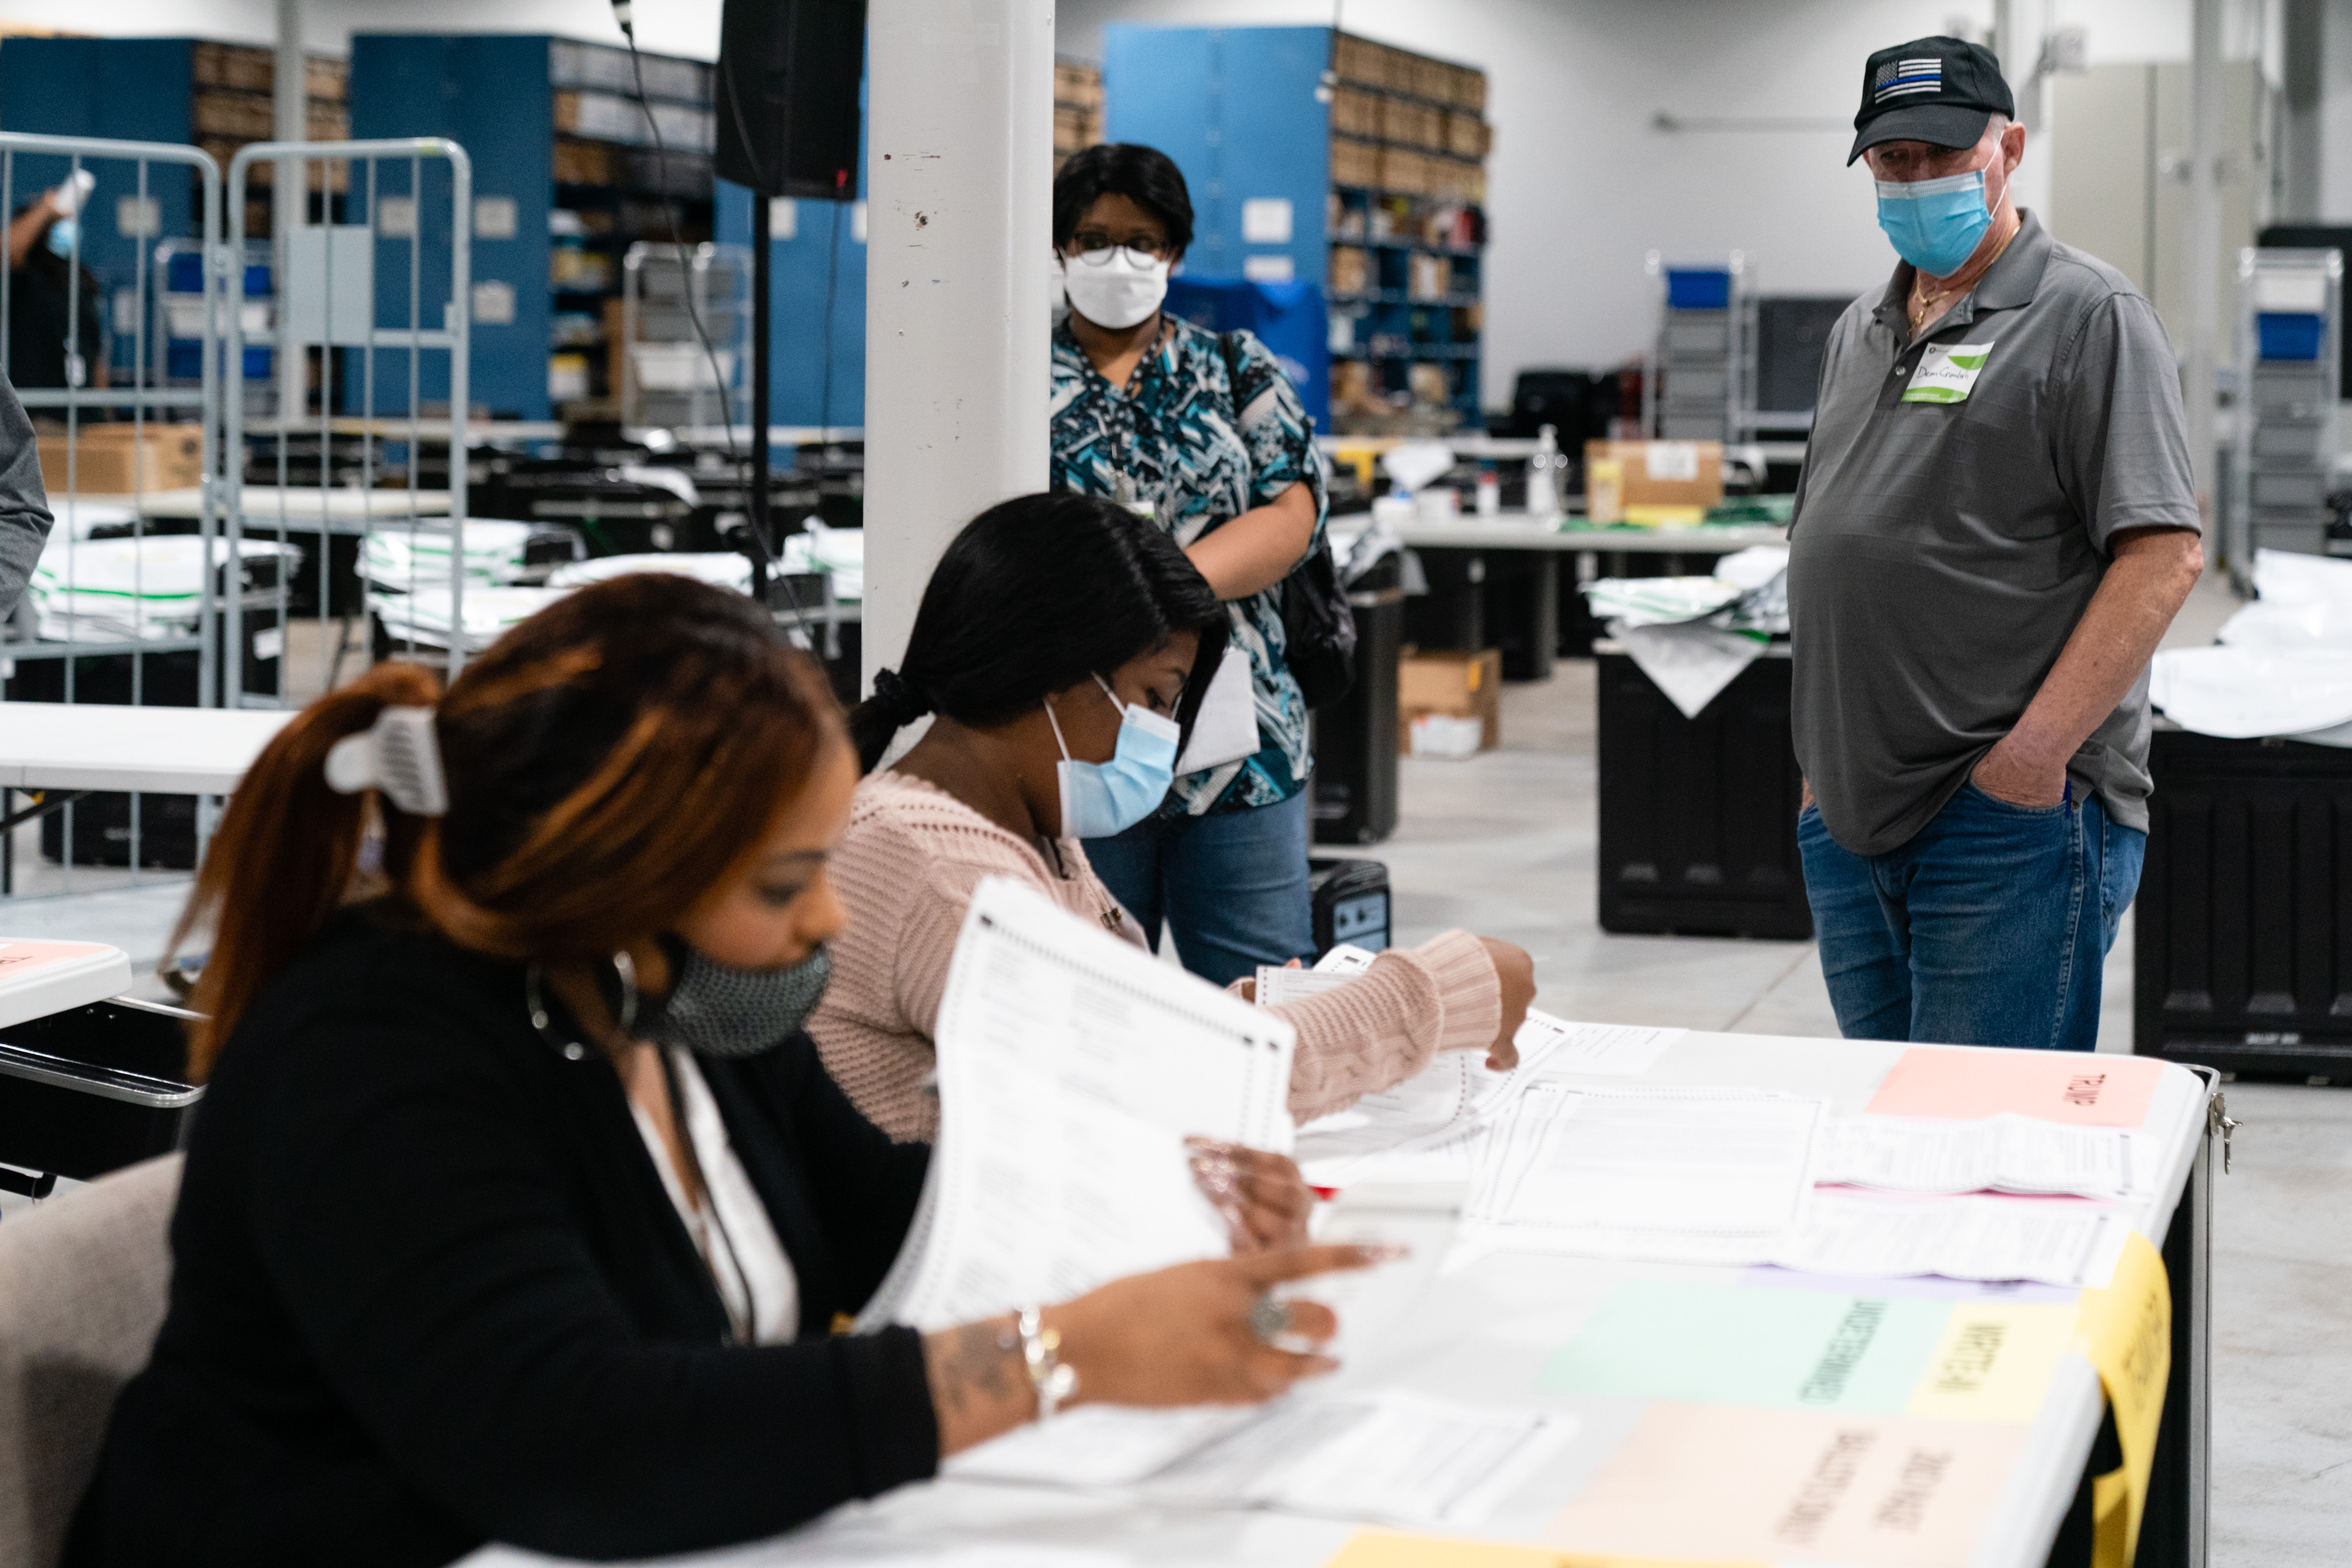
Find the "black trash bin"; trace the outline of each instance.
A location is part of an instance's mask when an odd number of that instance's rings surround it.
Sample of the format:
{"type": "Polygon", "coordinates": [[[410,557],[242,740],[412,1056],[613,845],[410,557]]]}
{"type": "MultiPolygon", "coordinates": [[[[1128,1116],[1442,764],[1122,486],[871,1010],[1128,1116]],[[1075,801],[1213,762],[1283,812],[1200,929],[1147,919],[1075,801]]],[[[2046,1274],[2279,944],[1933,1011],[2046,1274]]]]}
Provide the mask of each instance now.
{"type": "Polygon", "coordinates": [[[2229,739],[2161,728],[2151,738],[2149,768],[2154,782],[2147,856],[2134,912],[2134,1048],[2136,1052],[2231,1071],[2322,1082],[2352,1082],[2352,750],[2284,740],[2229,739]]]}
{"type": "Polygon", "coordinates": [[[1314,841],[1320,843],[1360,844],[1380,841],[1394,831],[1399,813],[1398,761],[1400,747],[1398,682],[1403,613],[1401,557],[1391,553],[1370,569],[1349,588],[1358,637],[1354,683],[1343,696],[1314,711],[1314,772],[1309,787],[1314,841]]]}
{"type": "Polygon", "coordinates": [[[1685,717],[1630,658],[1604,643],[1598,646],[1599,828],[1598,843],[1599,924],[1612,933],[1700,934],[1804,940],[1814,936],[1795,831],[1801,784],[1790,735],[1791,664],[1781,643],[1750,664],[1694,719],[1685,717]]]}

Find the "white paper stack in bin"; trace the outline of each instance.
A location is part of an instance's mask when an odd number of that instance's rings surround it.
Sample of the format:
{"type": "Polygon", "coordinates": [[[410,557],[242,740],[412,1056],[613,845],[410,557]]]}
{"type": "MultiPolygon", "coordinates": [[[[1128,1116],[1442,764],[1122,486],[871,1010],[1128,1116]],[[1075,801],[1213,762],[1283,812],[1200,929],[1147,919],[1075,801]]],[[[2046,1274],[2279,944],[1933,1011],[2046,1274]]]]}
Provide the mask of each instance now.
{"type": "Polygon", "coordinates": [[[2231,738],[2278,737],[2352,747],[2352,564],[2300,552],[2262,549],[2253,556],[2252,580],[2259,597],[2225,622],[2213,647],[2161,651],[2152,660],[2150,697],[2169,720],[2190,731],[2231,738]]]}
{"type": "MultiPolygon", "coordinates": [[[[75,541],[53,533],[27,584],[27,598],[35,612],[38,636],[45,641],[167,641],[193,636],[202,613],[205,561],[217,565],[228,559],[228,541],[215,538],[209,547],[199,536],[175,535],[75,541]]],[[[297,557],[294,547],[249,538],[239,543],[240,559],[297,557]]]]}
{"type": "Polygon", "coordinates": [[[1594,618],[1605,622],[1608,633],[1686,717],[1695,718],[1776,636],[1789,632],[1786,574],[1789,553],[1786,546],[1756,546],[1723,558],[1710,577],[1601,579],[1581,586],[1594,618]]]}

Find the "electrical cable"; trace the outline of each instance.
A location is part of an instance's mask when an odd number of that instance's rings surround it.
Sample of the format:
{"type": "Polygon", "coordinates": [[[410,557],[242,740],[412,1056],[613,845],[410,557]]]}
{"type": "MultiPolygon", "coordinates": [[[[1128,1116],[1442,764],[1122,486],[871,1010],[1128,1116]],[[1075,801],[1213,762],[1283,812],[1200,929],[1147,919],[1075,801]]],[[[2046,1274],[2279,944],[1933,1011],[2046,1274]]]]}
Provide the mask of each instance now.
{"type": "MultiPolygon", "coordinates": [[[[642,60],[634,29],[631,0],[613,0],[614,16],[628,45],[635,95],[654,141],[660,199],[681,273],[681,296],[698,342],[712,371],[721,406],[722,427],[730,459],[739,472],[744,472],[744,459],[736,443],[732,427],[732,406],[726,379],[694,298],[677,204],[669,187],[666,145],[646,89],[642,60]]],[[[760,528],[747,518],[747,526],[775,580],[782,582],[797,620],[801,611],[776,552],[760,528]]],[[[755,191],[751,199],[761,199],[755,191]]]]}

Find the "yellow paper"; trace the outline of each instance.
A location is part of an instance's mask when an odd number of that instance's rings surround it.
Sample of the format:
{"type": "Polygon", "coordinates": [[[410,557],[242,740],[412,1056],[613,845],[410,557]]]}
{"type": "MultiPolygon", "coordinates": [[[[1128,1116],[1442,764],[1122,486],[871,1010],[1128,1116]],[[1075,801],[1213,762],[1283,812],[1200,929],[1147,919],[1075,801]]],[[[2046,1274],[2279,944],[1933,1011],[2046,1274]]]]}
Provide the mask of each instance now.
{"type": "Polygon", "coordinates": [[[1938,1343],[1922,1372],[1904,1413],[1913,1418],[2031,1423],[2039,1413],[2060,1359],[2073,1343],[2078,1317],[2074,1304],[1956,1301],[1938,1343]]]}
{"type": "Polygon", "coordinates": [[[1696,526],[1704,521],[1706,507],[1694,505],[1635,504],[1623,507],[1623,521],[1638,526],[1666,528],[1696,526]]]}
{"type": "Polygon", "coordinates": [[[2167,1273],[2157,1249],[2141,1234],[2130,1232],[2109,1287],[2082,1292],[2074,1348],[2097,1370],[2114,1412],[2125,1464],[2118,1472],[2094,1479],[2095,1560],[2101,1568],[2121,1568],[2132,1561],[2145,1505],[2168,1375],[2171,1308],[2167,1273]]]}
{"type": "Polygon", "coordinates": [[[1488,1542],[1369,1531],[1353,1536],[1325,1568],[1765,1568],[1762,1564],[1717,1562],[1710,1563],[1567,1552],[1555,1549],[1488,1542]]]}

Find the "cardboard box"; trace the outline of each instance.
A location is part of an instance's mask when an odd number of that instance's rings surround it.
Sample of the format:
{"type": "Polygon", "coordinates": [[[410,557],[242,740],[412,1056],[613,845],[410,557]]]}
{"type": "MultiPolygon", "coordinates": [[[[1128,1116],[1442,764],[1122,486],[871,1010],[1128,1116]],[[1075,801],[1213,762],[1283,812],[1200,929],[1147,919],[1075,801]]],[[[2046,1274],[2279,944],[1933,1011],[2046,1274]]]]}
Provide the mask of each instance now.
{"type": "Polygon", "coordinates": [[[1407,652],[1399,665],[1400,750],[1410,755],[1412,719],[1430,713],[1480,720],[1484,727],[1480,750],[1494,749],[1499,743],[1499,702],[1501,674],[1499,649],[1475,652],[1433,650],[1407,652]]]}
{"type": "MultiPolygon", "coordinates": [[[[72,465],[73,489],[76,493],[106,495],[185,488],[198,485],[202,477],[202,427],[197,424],[145,424],[143,440],[134,440],[134,425],[125,423],[79,425],[72,465]]],[[[37,448],[45,489],[53,497],[68,493],[68,439],[63,434],[39,435],[37,448]]]]}
{"type": "Polygon", "coordinates": [[[1362,248],[1346,246],[1333,246],[1329,253],[1328,287],[1335,295],[1355,296],[1371,292],[1374,287],[1370,253],[1362,248]]]}
{"type": "Polygon", "coordinates": [[[1593,500],[1590,480],[1595,462],[1613,461],[1621,465],[1618,504],[1630,515],[1638,507],[1709,507],[1722,501],[1722,446],[1720,442],[1593,440],[1585,443],[1588,510],[1593,500]]]}
{"type": "Polygon", "coordinates": [[[1330,176],[1335,185],[1365,188],[1381,185],[1381,149],[1373,143],[1335,136],[1331,144],[1330,176]]]}

